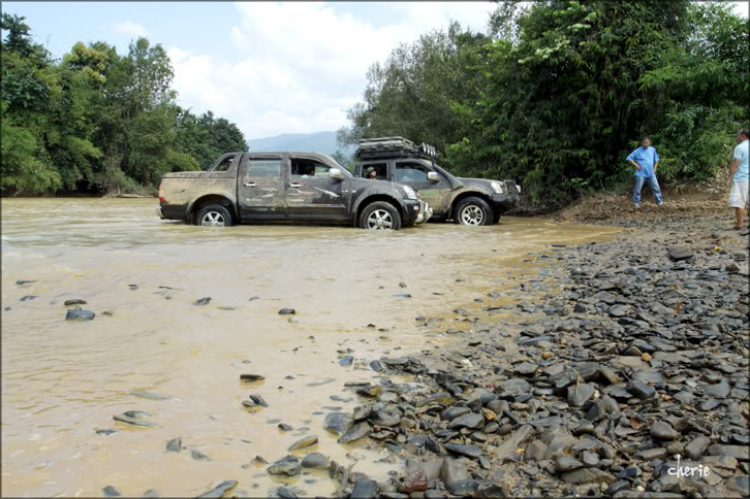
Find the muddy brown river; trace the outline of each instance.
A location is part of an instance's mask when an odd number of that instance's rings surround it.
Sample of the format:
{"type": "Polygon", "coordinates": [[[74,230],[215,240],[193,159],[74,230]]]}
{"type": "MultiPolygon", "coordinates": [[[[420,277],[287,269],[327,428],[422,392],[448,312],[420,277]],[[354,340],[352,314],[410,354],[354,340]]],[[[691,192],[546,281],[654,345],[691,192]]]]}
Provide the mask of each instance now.
{"type": "Polygon", "coordinates": [[[379,479],[396,466],[386,451],[379,453],[356,444],[344,446],[322,428],[324,416],[334,408],[349,412],[362,401],[343,383],[353,381],[380,382],[368,363],[383,356],[400,356],[455,340],[451,331],[472,328],[470,323],[455,321],[454,308],[468,309],[532,299],[519,290],[519,283],[538,275],[544,264],[525,255],[550,249],[550,243],[580,244],[606,240],[617,228],[565,225],[542,219],[504,218],[498,226],[473,228],[438,223],[392,233],[369,232],[349,227],[253,226],[213,229],[158,220],[153,199],[2,199],[2,496],[99,496],[108,484],[127,496],[139,496],[151,488],[163,496],[196,496],[223,480],[238,480],[234,493],[265,496],[278,484],[289,484],[309,495],[331,495],[336,487],[324,471],[312,471],[284,481],[270,476],[262,465],[250,463],[257,454],[272,462],[285,456],[291,443],[311,434],[320,438],[317,445],[291,453],[301,458],[314,450],[379,479]],[[91,322],[66,322],[64,300],[83,299],[96,316],[91,322]],[[131,410],[144,411],[157,427],[137,428],[114,421],[112,416],[131,410]],[[251,413],[240,404],[250,393],[261,395],[270,406],[251,413]],[[180,436],[185,450],[179,453],[166,452],[166,442],[180,436]],[[238,380],[242,373],[262,374],[266,380],[252,384],[238,380]],[[417,324],[415,316],[443,318],[428,329],[417,324]],[[157,401],[132,394],[140,390],[161,395],[157,401]],[[353,355],[353,366],[339,365],[341,355],[353,355]],[[208,456],[209,461],[190,458],[194,448],[208,456]],[[294,317],[277,314],[284,306],[296,309],[294,317]],[[206,306],[192,304],[205,296],[212,299],[206,306]],[[493,289],[504,293],[499,299],[486,297],[493,289]],[[292,431],[279,431],[278,423],[290,424],[292,431]]]}

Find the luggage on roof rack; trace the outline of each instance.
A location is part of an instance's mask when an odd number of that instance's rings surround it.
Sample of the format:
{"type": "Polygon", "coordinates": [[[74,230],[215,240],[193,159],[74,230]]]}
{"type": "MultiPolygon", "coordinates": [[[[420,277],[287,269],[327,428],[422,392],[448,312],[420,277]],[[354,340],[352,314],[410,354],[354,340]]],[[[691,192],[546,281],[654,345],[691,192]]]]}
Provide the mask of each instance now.
{"type": "Polygon", "coordinates": [[[359,140],[359,145],[357,150],[355,156],[363,160],[396,157],[418,157],[430,159],[432,154],[436,156],[434,148],[425,144],[418,146],[413,142],[400,136],[386,137],[363,139],[359,140]]]}

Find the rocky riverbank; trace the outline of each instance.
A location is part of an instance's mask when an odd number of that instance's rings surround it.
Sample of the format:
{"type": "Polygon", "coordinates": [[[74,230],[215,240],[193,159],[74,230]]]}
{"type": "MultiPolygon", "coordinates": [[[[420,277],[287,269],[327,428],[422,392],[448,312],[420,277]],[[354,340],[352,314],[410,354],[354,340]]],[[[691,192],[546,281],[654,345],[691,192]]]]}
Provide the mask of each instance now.
{"type": "MultiPolygon", "coordinates": [[[[374,481],[356,470],[325,462],[325,456],[280,458],[267,471],[287,476],[302,472],[306,460],[329,467],[330,476],[339,483],[339,497],[496,497],[598,495],[617,497],[738,497],[750,495],[750,415],[748,263],[747,240],[735,231],[716,229],[720,216],[696,215],[637,221],[648,230],[626,230],[609,243],[568,247],[551,243],[550,251],[528,256],[550,264],[552,282],[536,288],[536,299],[512,305],[491,305],[513,290],[498,291],[476,299],[486,304],[481,314],[455,309],[455,320],[471,324],[451,346],[372,362],[368,367],[381,374],[380,384],[346,384],[362,402],[352,413],[327,414],[325,428],[341,436],[340,443],[366,442],[368,447],[387,450],[385,460],[395,465],[388,481],[374,481]],[[520,319],[497,321],[497,315],[510,313],[520,319]]],[[[304,494],[303,490],[281,487],[272,492],[284,498],[304,494]]],[[[416,317],[426,327],[436,326],[432,318],[416,317]]],[[[517,282],[521,290],[529,283],[517,282]]]]}

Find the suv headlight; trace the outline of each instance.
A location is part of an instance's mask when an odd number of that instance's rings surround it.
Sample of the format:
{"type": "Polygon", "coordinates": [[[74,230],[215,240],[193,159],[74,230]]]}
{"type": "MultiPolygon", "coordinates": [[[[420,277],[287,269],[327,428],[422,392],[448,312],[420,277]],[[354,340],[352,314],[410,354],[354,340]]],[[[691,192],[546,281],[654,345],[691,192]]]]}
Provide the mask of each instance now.
{"type": "Polygon", "coordinates": [[[492,187],[496,194],[503,194],[503,190],[502,185],[500,182],[494,181],[492,182],[491,183],[492,187]]]}
{"type": "Polygon", "coordinates": [[[416,200],[417,198],[416,192],[410,187],[408,186],[402,186],[404,192],[407,199],[416,200]]]}

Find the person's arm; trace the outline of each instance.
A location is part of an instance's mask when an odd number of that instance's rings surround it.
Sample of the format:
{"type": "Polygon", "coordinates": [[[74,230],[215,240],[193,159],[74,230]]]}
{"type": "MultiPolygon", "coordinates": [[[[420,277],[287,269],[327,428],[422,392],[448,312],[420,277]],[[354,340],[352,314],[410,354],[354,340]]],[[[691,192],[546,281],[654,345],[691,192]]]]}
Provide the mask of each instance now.
{"type": "Polygon", "coordinates": [[[639,170],[643,167],[637,163],[633,158],[635,157],[635,151],[634,151],[625,159],[629,162],[636,167],[637,170],[639,170]]]}
{"type": "Polygon", "coordinates": [[[727,183],[728,188],[731,188],[733,177],[735,174],[738,168],[740,163],[740,159],[736,158],[733,158],[732,162],[731,162],[729,175],[728,180],[728,185],[727,183]]]}
{"type": "Polygon", "coordinates": [[[658,165],[660,160],[658,154],[654,148],[654,157],[653,174],[656,174],[658,165]]]}

